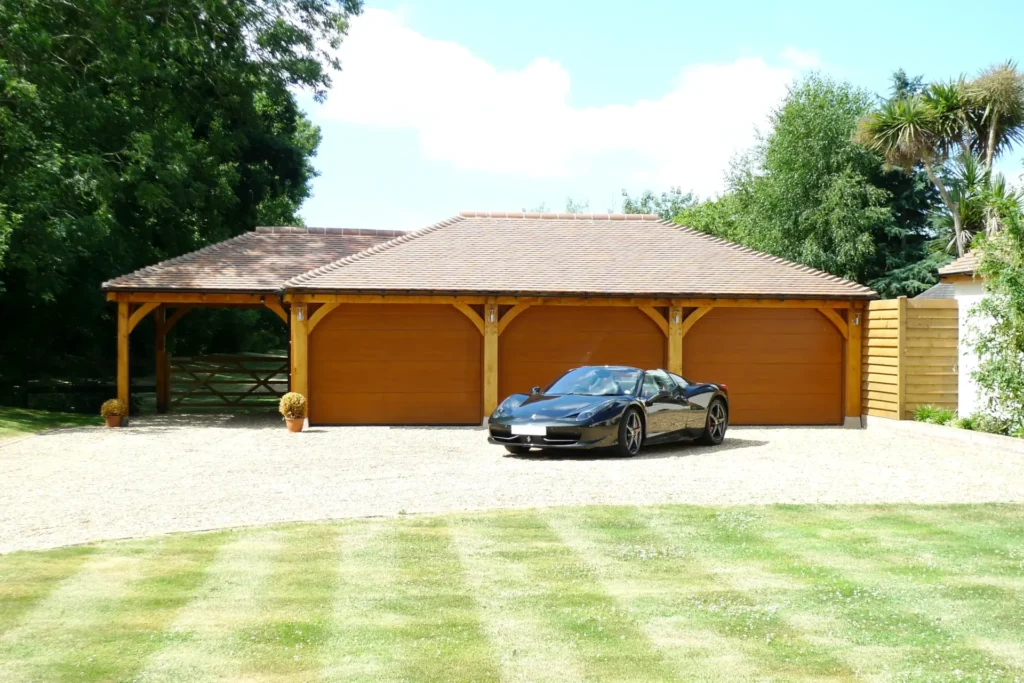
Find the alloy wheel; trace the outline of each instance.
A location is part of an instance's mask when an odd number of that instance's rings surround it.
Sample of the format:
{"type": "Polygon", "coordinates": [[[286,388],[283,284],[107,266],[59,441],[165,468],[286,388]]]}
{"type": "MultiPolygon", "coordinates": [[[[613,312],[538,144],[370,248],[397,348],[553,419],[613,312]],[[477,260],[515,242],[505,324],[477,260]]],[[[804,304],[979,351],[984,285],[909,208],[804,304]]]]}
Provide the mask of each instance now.
{"type": "Polygon", "coordinates": [[[727,418],[725,409],[721,402],[716,401],[711,407],[709,413],[709,431],[712,438],[716,442],[724,439],[727,423],[727,418]]]}
{"type": "Polygon", "coordinates": [[[625,431],[626,441],[626,450],[631,454],[635,454],[639,451],[642,440],[642,424],[638,414],[635,410],[630,412],[627,418],[625,431]]]}

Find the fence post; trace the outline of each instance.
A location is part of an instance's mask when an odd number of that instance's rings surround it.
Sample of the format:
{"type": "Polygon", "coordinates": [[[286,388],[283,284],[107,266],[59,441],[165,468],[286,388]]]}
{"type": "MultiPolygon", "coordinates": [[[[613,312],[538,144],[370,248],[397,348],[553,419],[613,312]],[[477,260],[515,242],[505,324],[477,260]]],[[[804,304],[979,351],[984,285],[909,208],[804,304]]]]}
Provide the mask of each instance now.
{"type": "Polygon", "coordinates": [[[907,296],[900,296],[897,300],[898,304],[897,311],[898,318],[897,337],[897,420],[905,420],[906,388],[906,354],[907,332],[907,296]]]}

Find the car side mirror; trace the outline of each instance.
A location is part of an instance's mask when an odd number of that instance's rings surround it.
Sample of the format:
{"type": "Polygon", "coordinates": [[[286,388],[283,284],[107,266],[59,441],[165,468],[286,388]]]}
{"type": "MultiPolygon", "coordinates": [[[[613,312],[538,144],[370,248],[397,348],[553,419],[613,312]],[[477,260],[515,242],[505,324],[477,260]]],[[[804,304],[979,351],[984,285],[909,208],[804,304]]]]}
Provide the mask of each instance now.
{"type": "Polygon", "coordinates": [[[531,388],[530,393],[533,394],[539,394],[541,390],[540,386],[535,386],[531,388]]]}

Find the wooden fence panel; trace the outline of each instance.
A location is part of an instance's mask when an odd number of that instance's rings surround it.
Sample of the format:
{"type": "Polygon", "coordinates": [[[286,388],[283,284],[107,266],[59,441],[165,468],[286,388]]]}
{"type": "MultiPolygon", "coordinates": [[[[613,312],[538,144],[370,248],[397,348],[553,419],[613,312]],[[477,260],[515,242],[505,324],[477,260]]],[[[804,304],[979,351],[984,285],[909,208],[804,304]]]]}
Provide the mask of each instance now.
{"type": "Polygon", "coordinates": [[[195,408],[250,407],[272,406],[288,390],[288,356],[247,354],[249,355],[212,355],[189,357],[175,357],[169,360],[170,406],[195,408]]]}
{"type": "Polygon", "coordinates": [[[928,404],[956,409],[958,401],[958,304],[956,300],[919,300],[903,298],[869,302],[866,311],[864,325],[862,398],[865,414],[895,419],[908,419],[918,406],[928,404]]]}

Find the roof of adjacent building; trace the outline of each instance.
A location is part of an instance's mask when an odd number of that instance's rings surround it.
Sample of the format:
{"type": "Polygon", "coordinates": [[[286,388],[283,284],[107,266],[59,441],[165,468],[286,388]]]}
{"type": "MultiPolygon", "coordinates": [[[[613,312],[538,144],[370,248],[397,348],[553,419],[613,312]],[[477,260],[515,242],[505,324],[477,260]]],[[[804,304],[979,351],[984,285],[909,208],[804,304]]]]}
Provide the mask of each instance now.
{"type": "Polygon", "coordinates": [[[980,263],[980,253],[976,251],[970,251],[938,270],[939,276],[964,274],[967,275],[973,275],[980,263]]]}
{"type": "Polygon", "coordinates": [[[454,294],[519,295],[780,298],[842,299],[878,297],[872,289],[818,270],[763,253],[649,215],[464,212],[458,216],[342,258],[290,279],[286,288],[299,291],[388,292],[454,294]]]}
{"type": "Polygon", "coordinates": [[[916,299],[955,299],[955,285],[948,283],[939,283],[913,297],[916,299]]]}
{"type": "Polygon", "coordinates": [[[111,280],[102,284],[104,290],[161,291],[246,292],[271,293],[279,291],[287,280],[317,267],[360,252],[375,245],[405,234],[401,231],[383,230],[277,227],[260,227],[255,230],[111,280]]]}

